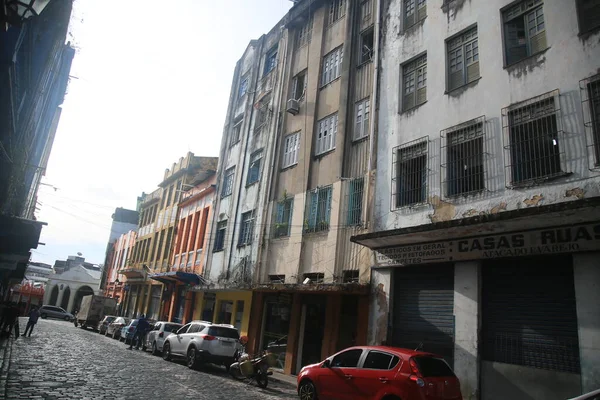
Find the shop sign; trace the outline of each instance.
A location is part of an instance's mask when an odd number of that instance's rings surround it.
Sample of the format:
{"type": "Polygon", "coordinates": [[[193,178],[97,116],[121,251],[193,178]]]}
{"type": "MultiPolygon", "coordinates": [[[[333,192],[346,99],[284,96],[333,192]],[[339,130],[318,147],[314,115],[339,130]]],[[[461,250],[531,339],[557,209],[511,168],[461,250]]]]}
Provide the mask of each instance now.
{"type": "Polygon", "coordinates": [[[600,250],[600,222],[595,223],[551,228],[494,235],[489,235],[410,245],[393,247],[374,251],[375,257],[375,267],[383,267],[472,260],[568,253],[600,250]]]}

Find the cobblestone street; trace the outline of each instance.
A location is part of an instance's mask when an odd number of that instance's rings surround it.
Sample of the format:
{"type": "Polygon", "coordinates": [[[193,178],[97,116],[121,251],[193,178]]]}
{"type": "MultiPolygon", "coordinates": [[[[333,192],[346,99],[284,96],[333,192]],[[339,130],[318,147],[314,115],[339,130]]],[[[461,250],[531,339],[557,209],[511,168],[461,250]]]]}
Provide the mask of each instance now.
{"type": "MultiPolygon", "coordinates": [[[[148,353],[127,350],[125,344],[94,332],[75,328],[72,323],[53,320],[40,320],[31,337],[19,337],[13,344],[6,391],[6,399],[192,399],[288,399],[297,398],[294,387],[286,383],[270,380],[268,388],[264,390],[257,387],[255,383],[250,384],[233,380],[222,368],[208,366],[198,371],[191,370],[181,363],[165,361],[148,353]]],[[[21,317],[20,324],[22,333],[27,321],[21,317]]]]}

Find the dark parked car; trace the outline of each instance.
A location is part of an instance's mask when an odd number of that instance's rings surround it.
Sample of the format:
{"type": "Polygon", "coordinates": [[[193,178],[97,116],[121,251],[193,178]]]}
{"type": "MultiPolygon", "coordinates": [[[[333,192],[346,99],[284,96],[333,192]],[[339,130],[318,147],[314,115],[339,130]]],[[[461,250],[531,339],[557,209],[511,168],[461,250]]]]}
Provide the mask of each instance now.
{"type": "Polygon", "coordinates": [[[443,358],[435,354],[406,349],[382,346],[369,346],[367,347],[352,347],[338,353],[319,363],[303,367],[297,378],[299,395],[302,400],[378,400],[384,398],[435,400],[462,400],[459,380],[443,358]]]}
{"type": "Polygon", "coordinates": [[[97,329],[100,334],[105,334],[107,330],[109,324],[114,321],[117,317],[115,316],[104,316],[104,317],[99,323],[97,329]]]}

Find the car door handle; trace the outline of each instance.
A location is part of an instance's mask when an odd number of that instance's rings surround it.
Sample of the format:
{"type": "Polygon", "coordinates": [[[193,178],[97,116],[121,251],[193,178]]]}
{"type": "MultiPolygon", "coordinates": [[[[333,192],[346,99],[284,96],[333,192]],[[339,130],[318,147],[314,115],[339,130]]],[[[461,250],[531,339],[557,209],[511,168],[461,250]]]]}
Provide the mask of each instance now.
{"type": "Polygon", "coordinates": [[[351,375],[346,375],[348,374],[344,375],[346,380],[350,380],[354,377],[351,375]]]}
{"type": "Polygon", "coordinates": [[[389,382],[389,379],[384,377],[380,377],[379,380],[380,381],[383,383],[385,383],[389,382]]]}

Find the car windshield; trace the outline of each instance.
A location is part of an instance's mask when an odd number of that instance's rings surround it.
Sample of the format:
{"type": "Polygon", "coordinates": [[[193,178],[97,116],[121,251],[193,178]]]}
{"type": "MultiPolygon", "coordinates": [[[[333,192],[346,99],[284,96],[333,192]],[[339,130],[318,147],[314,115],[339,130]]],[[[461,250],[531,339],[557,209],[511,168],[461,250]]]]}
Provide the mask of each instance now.
{"type": "Polygon", "coordinates": [[[174,332],[178,330],[178,329],[182,327],[182,325],[178,324],[165,324],[164,327],[164,331],[167,332],[174,332]]]}
{"type": "Polygon", "coordinates": [[[210,328],[209,326],[208,334],[213,336],[220,337],[239,339],[239,334],[237,330],[233,328],[221,327],[211,326],[210,328]]]}
{"type": "Polygon", "coordinates": [[[138,321],[139,320],[135,319],[131,321],[131,326],[137,326],[138,322],[138,321]]]}
{"type": "Polygon", "coordinates": [[[115,321],[115,317],[105,317],[105,322],[109,323],[113,321],[114,319],[115,321]]]}
{"type": "Polygon", "coordinates": [[[420,371],[423,377],[454,377],[455,375],[447,363],[443,359],[423,356],[413,357],[413,358],[417,364],[420,371]]]}

